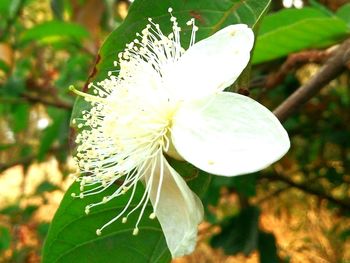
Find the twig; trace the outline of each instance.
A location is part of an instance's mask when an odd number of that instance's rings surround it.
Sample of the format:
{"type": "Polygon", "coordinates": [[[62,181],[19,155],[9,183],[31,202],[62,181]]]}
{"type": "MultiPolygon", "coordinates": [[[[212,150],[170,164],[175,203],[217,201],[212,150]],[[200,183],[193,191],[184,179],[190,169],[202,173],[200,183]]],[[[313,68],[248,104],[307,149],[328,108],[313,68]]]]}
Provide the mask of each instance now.
{"type": "MultiPolygon", "coordinates": [[[[29,165],[33,162],[37,160],[37,154],[33,154],[26,157],[21,158],[17,160],[11,161],[4,164],[0,164],[0,174],[6,170],[15,166],[20,165],[25,166],[29,165]]],[[[50,154],[54,154],[62,151],[62,147],[53,147],[47,152],[50,154]]]]}
{"type": "Polygon", "coordinates": [[[289,97],[279,106],[274,110],[274,113],[279,120],[282,121],[286,120],[293,112],[310,99],[323,87],[342,73],[346,68],[347,63],[350,59],[350,39],[345,41],[338,47],[321,68],[317,74],[309,80],[306,84],[302,86],[297,90],[289,97]]]}
{"type": "Polygon", "coordinates": [[[296,67],[302,64],[313,62],[323,62],[329,55],[330,54],[328,50],[307,50],[309,51],[304,51],[296,53],[289,55],[287,59],[282,65],[277,72],[275,72],[269,75],[266,80],[265,87],[266,89],[270,89],[276,86],[281,83],[290,72],[296,67]]]}
{"type": "Polygon", "coordinates": [[[308,185],[294,182],[294,181],[284,176],[277,174],[270,175],[272,174],[269,175],[261,178],[267,179],[269,180],[280,181],[285,183],[292,187],[299,189],[309,194],[311,194],[323,199],[327,200],[339,206],[345,210],[346,210],[350,211],[350,201],[346,200],[337,199],[330,195],[329,195],[323,191],[316,188],[311,187],[308,185]]]}
{"type": "Polygon", "coordinates": [[[41,103],[46,105],[64,109],[71,110],[73,106],[70,104],[61,100],[57,100],[57,98],[55,101],[47,99],[43,97],[40,97],[36,96],[26,93],[22,94],[21,95],[21,96],[30,102],[41,103]]]}
{"type": "Polygon", "coordinates": [[[263,197],[256,201],[257,204],[260,204],[265,202],[272,198],[277,196],[284,192],[285,191],[290,189],[292,187],[289,185],[287,185],[263,197]]]}

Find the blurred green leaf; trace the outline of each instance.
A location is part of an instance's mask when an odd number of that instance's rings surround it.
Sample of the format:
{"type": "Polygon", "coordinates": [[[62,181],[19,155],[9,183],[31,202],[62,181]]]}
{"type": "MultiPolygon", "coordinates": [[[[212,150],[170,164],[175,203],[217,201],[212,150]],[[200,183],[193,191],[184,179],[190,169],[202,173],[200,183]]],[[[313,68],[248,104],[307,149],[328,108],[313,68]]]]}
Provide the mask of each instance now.
{"type": "Polygon", "coordinates": [[[8,228],[3,226],[0,226],[0,252],[9,248],[10,246],[11,240],[11,236],[10,232],[8,228]]]}
{"type": "Polygon", "coordinates": [[[309,2],[310,6],[322,12],[327,15],[331,15],[330,16],[334,15],[333,12],[324,5],[317,0],[309,0],[309,2]]]}
{"type": "Polygon", "coordinates": [[[2,18],[5,16],[7,16],[9,13],[9,11],[12,0],[1,0],[0,3],[0,14],[2,18]]]}
{"type": "Polygon", "coordinates": [[[31,205],[27,206],[22,210],[20,214],[22,218],[23,221],[28,221],[37,210],[39,207],[35,205],[31,205]]]}
{"type": "Polygon", "coordinates": [[[38,160],[42,160],[44,159],[46,154],[49,150],[54,142],[57,141],[61,141],[68,136],[69,115],[70,113],[65,111],[56,109],[52,109],[52,110],[48,112],[51,113],[50,116],[52,119],[52,124],[47,127],[43,132],[38,153],[38,160]]]}
{"type": "Polygon", "coordinates": [[[22,103],[24,104],[18,104],[14,105],[12,112],[12,120],[13,118],[12,124],[12,128],[14,132],[19,132],[24,130],[28,127],[29,117],[29,106],[30,105],[22,103]]]}
{"type": "Polygon", "coordinates": [[[239,214],[226,220],[222,225],[221,233],[214,236],[211,241],[211,245],[216,248],[222,248],[226,254],[232,254],[243,253],[247,255],[257,248],[258,240],[258,227],[259,209],[256,207],[248,207],[243,209],[239,214]]]}
{"type": "Polygon", "coordinates": [[[38,187],[36,189],[35,193],[36,195],[40,195],[44,193],[45,192],[51,192],[60,188],[55,185],[47,181],[45,181],[38,185],[38,187]]]}
{"type": "Polygon", "coordinates": [[[74,40],[80,40],[89,37],[88,31],[83,27],[77,24],[65,22],[54,20],[46,22],[36,25],[28,30],[24,31],[20,39],[20,44],[25,44],[32,41],[39,41],[54,42],[63,38],[68,38],[74,40]]]}
{"type": "Polygon", "coordinates": [[[344,242],[348,240],[350,237],[350,228],[348,229],[347,229],[341,232],[340,237],[344,242]]]}
{"type": "Polygon", "coordinates": [[[15,205],[11,205],[4,208],[0,210],[0,213],[3,214],[8,215],[13,217],[13,216],[21,211],[21,210],[18,204],[13,204],[15,205]]]}
{"type": "MultiPolygon", "coordinates": [[[[139,226],[140,233],[136,236],[132,236],[132,232],[138,216],[138,211],[128,217],[128,221],[124,224],[119,220],[105,229],[100,237],[96,235],[96,229],[100,227],[116,216],[124,207],[130,196],[130,191],[126,194],[114,199],[103,205],[93,208],[87,216],[84,212],[87,204],[101,202],[101,195],[93,195],[78,199],[71,197],[71,193],[79,193],[79,184],[74,183],[69,189],[65,195],[61,204],[52,222],[43,250],[43,263],[62,262],[86,262],[87,258],[90,263],[102,263],[111,261],[120,263],[155,262],[153,263],[170,262],[170,256],[161,230],[158,221],[149,219],[147,215],[152,214],[153,208],[149,204],[145,210],[144,217],[139,226]]],[[[136,206],[139,202],[143,193],[143,187],[139,185],[130,207],[136,206]]],[[[114,184],[102,193],[106,196],[113,194],[116,189],[114,184]]]]}
{"type": "Polygon", "coordinates": [[[16,15],[20,7],[24,2],[26,0],[12,0],[11,3],[10,7],[9,8],[9,17],[14,18],[16,15]]]}
{"type": "Polygon", "coordinates": [[[273,234],[267,233],[260,231],[259,233],[258,246],[260,257],[260,263],[280,263],[279,259],[277,255],[276,240],[273,234]]]}
{"type": "Polygon", "coordinates": [[[266,16],[261,25],[261,29],[255,47],[253,59],[254,64],[260,63],[285,56],[291,53],[299,51],[308,48],[319,48],[328,46],[336,43],[340,40],[345,38],[349,34],[350,30],[343,20],[334,16],[330,16],[316,9],[307,8],[301,9],[286,9],[266,16]]]}
{"type": "Polygon", "coordinates": [[[64,0],[51,0],[50,2],[51,8],[55,18],[59,20],[62,20],[63,16],[64,6],[64,0]]]}
{"type": "Polygon", "coordinates": [[[4,71],[6,73],[10,71],[10,68],[7,63],[0,59],[0,70],[4,71]]]}
{"type": "Polygon", "coordinates": [[[350,3],[343,5],[342,7],[337,10],[336,15],[340,18],[347,22],[348,26],[350,26],[350,3]]]}

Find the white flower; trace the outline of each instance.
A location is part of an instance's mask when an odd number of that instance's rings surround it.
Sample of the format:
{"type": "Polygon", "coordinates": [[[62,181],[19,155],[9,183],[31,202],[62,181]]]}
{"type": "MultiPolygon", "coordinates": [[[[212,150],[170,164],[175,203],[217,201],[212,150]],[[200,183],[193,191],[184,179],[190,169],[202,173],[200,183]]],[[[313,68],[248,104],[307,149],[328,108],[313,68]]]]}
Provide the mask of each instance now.
{"type": "Polygon", "coordinates": [[[155,211],[148,217],[158,218],[172,256],[176,257],[191,253],[196,245],[197,227],[203,217],[203,208],[200,200],[189,188],[184,180],[169,164],[164,155],[184,159],[200,169],[216,175],[231,176],[254,172],[264,168],[282,157],[288,149],[290,144],[287,133],[273,114],[263,106],[248,97],[222,91],[236,80],[248,63],[254,40],[253,30],[242,24],[228,26],[206,39],[195,43],[196,26],[193,19],[186,24],[192,28],[190,46],[185,52],[180,43],[180,29],[175,17],[171,16],[174,31],[165,37],[158,25],[151,20],[141,34],[118,55],[116,77],[112,71],[107,79],[88,86],[93,89],[93,95],[74,90],[93,106],[89,111],[83,111],[83,118],[73,120],[82,130],[76,139],[78,145],[76,159],[82,176],[77,178],[81,186],[80,197],[101,193],[118,180],[120,185],[113,195],[107,196],[99,203],[89,205],[86,209],[86,214],[95,206],[102,204],[131,190],[131,198],[120,214],[96,231],[98,235],[106,227],[117,220],[126,221],[129,215],[137,210],[140,211],[133,234],[137,235],[140,222],[149,199],[155,211]],[[146,186],[143,198],[137,206],[131,209],[130,205],[139,180],[146,186]]]}

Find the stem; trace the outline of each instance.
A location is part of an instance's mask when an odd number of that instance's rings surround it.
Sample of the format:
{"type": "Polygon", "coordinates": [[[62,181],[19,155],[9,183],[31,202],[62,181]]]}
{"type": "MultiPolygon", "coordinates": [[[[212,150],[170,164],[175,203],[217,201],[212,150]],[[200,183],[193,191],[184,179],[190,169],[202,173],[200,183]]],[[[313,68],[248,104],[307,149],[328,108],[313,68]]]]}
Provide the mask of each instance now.
{"type": "Polygon", "coordinates": [[[280,181],[285,183],[292,187],[296,188],[305,192],[316,196],[322,199],[328,200],[329,201],[341,207],[342,209],[350,211],[350,201],[348,200],[343,200],[335,198],[332,196],[317,188],[314,188],[308,185],[308,181],[307,184],[297,183],[290,179],[284,176],[277,174],[270,174],[270,175],[262,177],[260,178],[262,179],[266,179],[274,181],[280,181]]]}
{"type": "Polygon", "coordinates": [[[347,68],[347,64],[350,59],[350,38],[342,43],[326,61],[319,71],[306,84],[302,86],[298,89],[279,106],[274,110],[274,113],[278,119],[282,122],[286,120],[290,115],[320,91],[322,87],[323,87],[338,76],[347,68]]]}

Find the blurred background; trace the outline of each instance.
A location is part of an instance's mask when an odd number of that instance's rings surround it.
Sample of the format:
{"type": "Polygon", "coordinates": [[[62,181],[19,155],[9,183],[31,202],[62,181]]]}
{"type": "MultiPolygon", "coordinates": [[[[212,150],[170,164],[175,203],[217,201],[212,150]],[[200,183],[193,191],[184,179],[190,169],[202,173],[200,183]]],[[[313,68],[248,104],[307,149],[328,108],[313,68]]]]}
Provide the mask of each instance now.
{"type": "MultiPolygon", "coordinates": [[[[0,262],[39,262],[41,248],[51,220],[67,188],[73,180],[68,175],[75,170],[71,155],[69,131],[70,116],[75,97],[68,90],[69,84],[80,88],[84,85],[95,62],[98,51],[105,37],[124,20],[131,2],[116,0],[0,0],[0,262]]],[[[200,227],[200,241],[194,254],[174,261],[178,263],[197,262],[350,262],[350,75],[348,70],[330,83],[324,89],[284,123],[291,137],[292,147],[288,155],[276,164],[260,173],[231,179],[219,178],[212,181],[204,201],[207,211],[207,219],[200,227]]],[[[331,50],[343,40],[331,42],[323,48],[300,54],[290,54],[282,58],[254,66],[251,80],[250,95],[272,110],[277,106],[318,70],[331,50]],[[283,73],[280,65],[285,65],[283,73]]],[[[349,11],[342,15],[350,20],[350,8],[343,8],[349,1],[341,0],[306,1],[297,0],[273,0],[270,13],[278,12],[286,8],[304,8],[311,5],[335,13],[340,9],[349,11]]]]}

